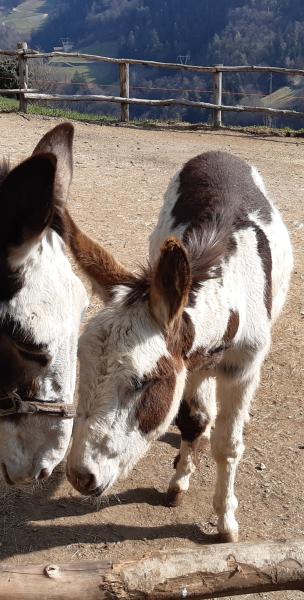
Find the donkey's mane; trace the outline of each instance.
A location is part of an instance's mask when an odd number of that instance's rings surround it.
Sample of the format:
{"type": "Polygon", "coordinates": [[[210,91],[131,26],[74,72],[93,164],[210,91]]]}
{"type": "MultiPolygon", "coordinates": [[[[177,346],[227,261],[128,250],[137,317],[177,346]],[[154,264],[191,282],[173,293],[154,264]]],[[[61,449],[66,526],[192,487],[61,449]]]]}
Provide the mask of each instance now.
{"type": "MultiPolygon", "coordinates": [[[[233,235],[234,228],[231,223],[219,217],[195,228],[190,227],[186,231],[183,237],[183,241],[188,257],[191,269],[192,283],[189,298],[190,305],[194,303],[195,296],[201,283],[221,276],[221,264],[223,259],[229,257],[235,250],[236,244],[233,235]]],[[[125,298],[125,302],[128,307],[138,302],[143,302],[148,298],[150,289],[153,271],[153,267],[149,262],[147,266],[139,266],[138,271],[129,281],[124,283],[129,290],[125,298]]]]}
{"type": "Polygon", "coordinates": [[[234,228],[230,220],[224,220],[224,217],[218,217],[195,228],[190,227],[186,231],[183,237],[183,242],[186,249],[191,267],[192,278],[193,282],[201,282],[221,276],[221,263],[223,258],[227,258],[235,249],[235,242],[233,236],[234,228]]]}

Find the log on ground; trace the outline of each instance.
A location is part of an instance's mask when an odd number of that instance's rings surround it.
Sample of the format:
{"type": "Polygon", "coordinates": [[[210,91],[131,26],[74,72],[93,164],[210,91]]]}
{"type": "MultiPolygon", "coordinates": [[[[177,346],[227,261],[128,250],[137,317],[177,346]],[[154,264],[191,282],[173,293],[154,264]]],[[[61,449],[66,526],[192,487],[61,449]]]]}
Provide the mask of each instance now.
{"type": "Polygon", "coordinates": [[[163,551],[151,554],[139,560],[112,563],[108,562],[78,562],[62,565],[37,565],[25,566],[0,564],[0,600],[60,600],[111,600],[175,600],[183,598],[194,600],[282,590],[297,590],[304,591],[304,539],[300,540],[256,543],[223,544],[185,548],[172,552],[163,551]]]}

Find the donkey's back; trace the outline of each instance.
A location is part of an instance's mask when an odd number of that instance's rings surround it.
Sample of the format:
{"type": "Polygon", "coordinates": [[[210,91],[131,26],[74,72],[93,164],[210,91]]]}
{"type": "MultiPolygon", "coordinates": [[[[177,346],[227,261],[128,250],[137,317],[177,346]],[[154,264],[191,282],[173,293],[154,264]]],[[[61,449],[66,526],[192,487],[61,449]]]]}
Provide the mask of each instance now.
{"type": "Polygon", "coordinates": [[[239,282],[243,276],[249,281],[246,286],[248,293],[255,284],[253,270],[254,255],[262,265],[265,278],[264,298],[272,323],[282,308],[287,292],[293,263],[291,246],[287,230],[278,211],[268,196],[263,180],[257,169],[236,156],[220,151],[211,151],[200,155],[188,161],[170,182],[156,227],[150,238],[150,257],[153,263],[157,258],[161,247],[167,236],[174,236],[182,240],[193,259],[197,270],[197,279],[208,279],[213,267],[222,262],[221,270],[223,275],[232,270],[231,276],[235,277],[235,260],[230,263],[229,259],[238,256],[237,275],[239,282]],[[248,279],[248,269],[253,277],[248,279]]]}

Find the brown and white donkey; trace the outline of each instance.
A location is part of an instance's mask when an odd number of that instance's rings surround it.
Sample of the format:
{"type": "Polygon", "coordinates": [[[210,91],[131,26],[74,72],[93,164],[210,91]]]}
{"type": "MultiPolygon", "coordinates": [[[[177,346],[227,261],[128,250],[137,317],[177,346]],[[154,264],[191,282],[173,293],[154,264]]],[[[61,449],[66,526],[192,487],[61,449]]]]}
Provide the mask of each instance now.
{"type": "Polygon", "coordinates": [[[217,468],[214,508],[218,516],[218,530],[225,540],[237,540],[238,525],[235,515],[237,500],[234,493],[236,469],[243,452],[243,425],[248,420],[250,403],[259,383],[261,366],[270,346],[272,326],[284,305],[293,262],[289,235],[277,210],[267,195],[262,179],[257,170],[236,157],[222,152],[207,152],[189,161],[170,183],[158,221],[150,241],[150,262],[144,271],[136,275],[127,270],[99,245],[91,240],[70,220],[70,241],[73,252],[105,301],[105,307],[89,323],[80,341],[80,397],[72,447],[68,460],[67,472],[70,482],[83,494],[101,494],[130,469],[146,451],[151,441],[163,434],[175,418],[181,433],[181,448],[175,462],[175,473],[169,485],[169,502],[176,503],[189,486],[189,479],[194,470],[193,457],[198,445],[209,440],[212,425],[211,445],[217,468]]]}
{"type": "Polygon", "coordinates": [[[80,280],[73,272],[65,251],[64,205],[66,201],[72,176],[72,163],[73,125],[64,123],[50,130],[39,142],[29,158],[14,168],[4,161],[0,163],[0,195],[1,209],[0,234],[0,471],[8,484],[30,484],[35,480],[48,478],[66,453],[72,432],[74,407],[72,406],[76,379],[77,349],[81,317],[88,303],[86,292],[80,280]]]}

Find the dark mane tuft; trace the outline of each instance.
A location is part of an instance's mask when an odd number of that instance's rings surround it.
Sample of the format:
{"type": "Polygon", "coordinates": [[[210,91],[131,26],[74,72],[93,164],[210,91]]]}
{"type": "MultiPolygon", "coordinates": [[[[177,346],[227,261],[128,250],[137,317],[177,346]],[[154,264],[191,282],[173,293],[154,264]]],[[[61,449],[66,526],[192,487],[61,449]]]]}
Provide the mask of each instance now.
{"type": "MultiPolygon", "coordinates": [[[[232,235],[231,227],[222,224],[210,222],[207,227],[187,231],[183,241],[188,255],[189,262],[191,267],[192,283],[189,296],[189,304],[193,305],[200,284],[210,279],[221,277],[221,261],[235,251],[235,242],[232,235]]],[[[125,301],[125,306],[130,306],[148,299],[151,284],[153,268],[149,263],[146,267],[141,267],[138,273],[124,283],[129,289],[125,301]]]]}
{"type": "Polygon", "coordinates": [[[206,223],[203,227],[201,226],[195,229],[188,229],[185,234],[183,239],[190,261],[193,282],[202,282],[212,278],[220,277],[221,273],[221,263],[223,259],[231,254],[235,249],[235,242],[233,238],[233,227],[230,223],[218,218],[206,223]]]}
{"type": "Polygon", "coordinates": [[[152,268],[150,264],[146,266],[141,266],[138,273],[127,282],[125,284],[129,289],[128,293],[126,297],[125,302],[126,306],[131,306],[139,302],[145,301],[148,297],[151,283],[152,275],[152,268]]]}

